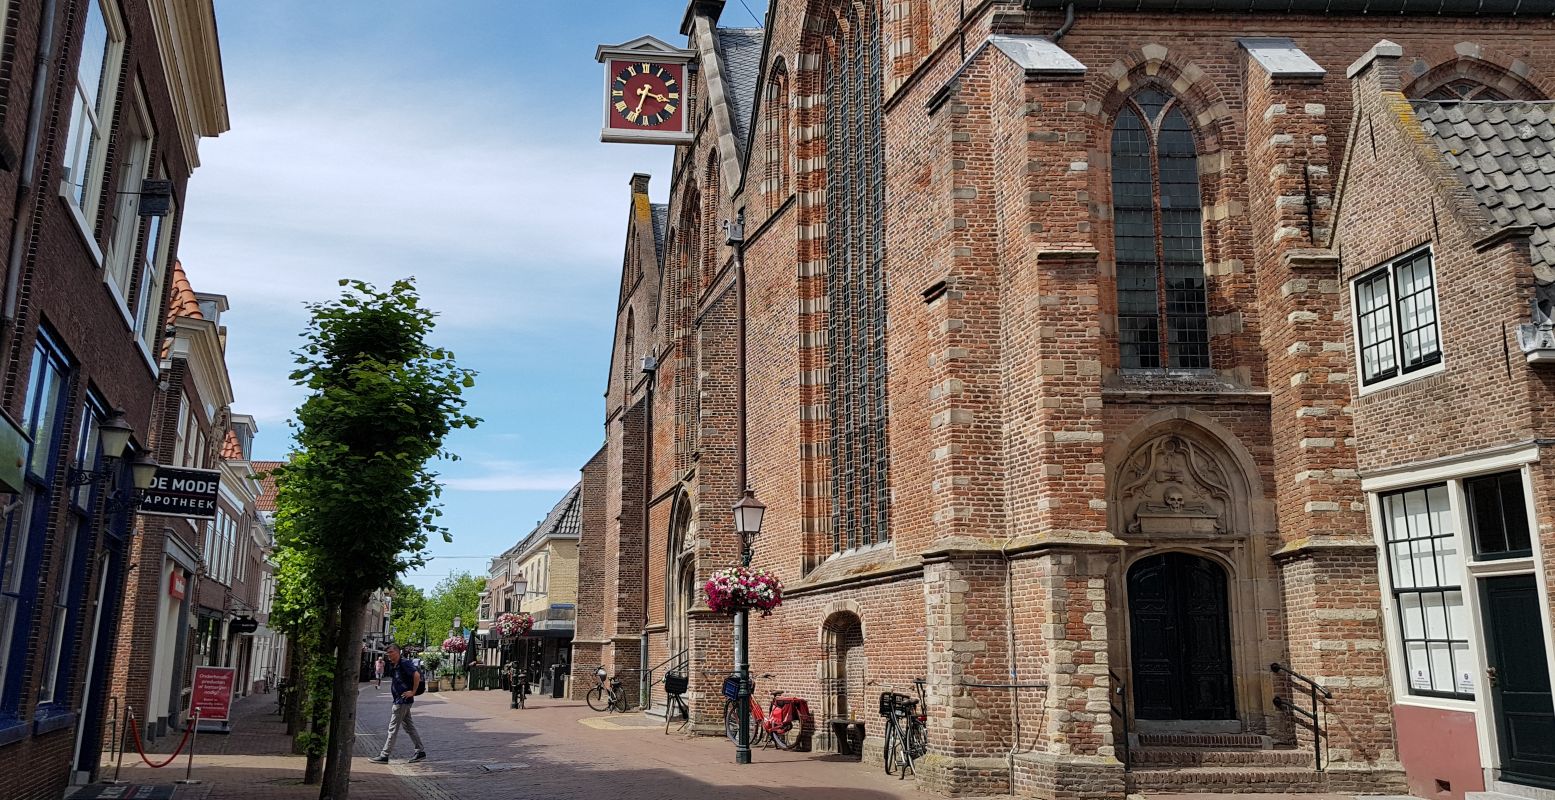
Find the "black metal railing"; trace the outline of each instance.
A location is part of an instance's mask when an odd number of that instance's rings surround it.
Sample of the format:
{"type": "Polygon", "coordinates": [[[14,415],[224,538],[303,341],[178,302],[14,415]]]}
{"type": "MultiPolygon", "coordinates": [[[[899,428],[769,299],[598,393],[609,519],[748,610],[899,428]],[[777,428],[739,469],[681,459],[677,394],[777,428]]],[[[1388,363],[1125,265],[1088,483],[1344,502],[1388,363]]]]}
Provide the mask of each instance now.
{"type": "Polygon", "coordinates": [[[1274,674],[1285,674],[1290,678],[1293,692],[1298,691],[1307,694],[1310,701],[1310,709],[1300,707],[1293,701],[1283,697],[1275,697],[1274,704],[1277,709],[1291,713],[1298,723],[1304,724],[1312,731],[1315,771],[1324,772],[1324,754],[1326,750],[1326,734],[1322,723],[1326,713],[1326,704],[1320,704],[1320,697],[1325,701],[1330,701],[1334,698],[1331,691],[1314,680],[1276,662],[1269,666],[1274,674]]]}
{"type": "Polygon", "coordinates": [[[1112,682],[1112,688],[1109,703],[1111,713],[1119,719],[1120,736],[1115,737],[1115,745],[1126,772],[1131,770],[1131,755],[1128,707],[1128,696],[1124,680],[1116,671],[1109,669],[1109,675],[1112,682]]]}
{"type": "Polygon", "coordinates": [[[648,670],[645,676],[643,694],[641,701],[641,708],[645,710],[653,709],[652,698],[654,685],[662,684],[665,674],[674,671],[678,668],[683,669],[689,665],[689,647],[672,655],[648,670]],[[657,672],[659,677],[654,677],[657,672]]]}

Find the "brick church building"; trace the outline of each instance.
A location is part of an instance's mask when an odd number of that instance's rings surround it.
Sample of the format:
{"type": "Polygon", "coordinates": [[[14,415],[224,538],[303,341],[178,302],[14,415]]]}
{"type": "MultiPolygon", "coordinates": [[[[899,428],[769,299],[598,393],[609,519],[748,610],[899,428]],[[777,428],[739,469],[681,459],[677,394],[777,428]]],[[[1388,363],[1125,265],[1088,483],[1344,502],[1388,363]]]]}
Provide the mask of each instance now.
{"type": "Polygon", "coordinates": [[[881,758],[876,695],[926,679],[929,736],[918,779],[944,793],[1116,798],[1126,791],[1324,790],[1458,798],[1481,789],[1530,796],[1555,785],[1550,582],[1555,568],[1555,218],[1555,20],[1547,3],[1464,0],[1174,0],[1029,0],[1018,2],[775,0],[762,28],[721,28],[719,0],[692,0],[681,24],[694,57],[687,99],[696,140],[676,148],[667,206],[649,203],[647,175],[633,176],[602,448],[585,468],[575,663],[632,675],[651,693],[667,668],[685,668],[700,729],[721,732],[720,671],[732,663],[731,621],[705,607],[700,583],[739,558],[730,509],[737,499],[741,424],[748,432],[748,484],[769,508],[753,562],[784,577],[784,605],[750,624],[757,686],[807,697],[825,748],[834,718],[864,720],[866,761],[881,758]],[[738,418],[735,276],[747,275],[747,419],[738,418]],[[1309,681],[1322,686],[1314,726],[1309,681]]]}

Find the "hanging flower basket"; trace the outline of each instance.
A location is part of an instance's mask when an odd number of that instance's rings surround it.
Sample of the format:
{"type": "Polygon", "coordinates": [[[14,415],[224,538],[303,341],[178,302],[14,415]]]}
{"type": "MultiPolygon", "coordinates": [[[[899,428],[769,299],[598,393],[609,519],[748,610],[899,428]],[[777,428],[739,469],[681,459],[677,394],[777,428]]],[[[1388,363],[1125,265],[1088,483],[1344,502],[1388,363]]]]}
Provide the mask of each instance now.
{"type": "Polygon", "coordinates": [[[511,638],[527,634],[533,627],[533,617],[526,613],[502,613],[491,627],[498,637],[505,638],[511,638]]]}
{"type": "Polygon", "coordinates": [[[467,646],[466,641],[462,637],[452,636],[442,641],[441,648],[442,652],[461,653],[466,652],[467,646]]]}
{"type": "Polygon", "coordinates": [[[783,587],[780,578],[771,570],[759,570],[747,567],[733,567],[716,572],[703,586],[709,608],[720,613],[758,610],[766,617],[781,604],[783,587]]]}

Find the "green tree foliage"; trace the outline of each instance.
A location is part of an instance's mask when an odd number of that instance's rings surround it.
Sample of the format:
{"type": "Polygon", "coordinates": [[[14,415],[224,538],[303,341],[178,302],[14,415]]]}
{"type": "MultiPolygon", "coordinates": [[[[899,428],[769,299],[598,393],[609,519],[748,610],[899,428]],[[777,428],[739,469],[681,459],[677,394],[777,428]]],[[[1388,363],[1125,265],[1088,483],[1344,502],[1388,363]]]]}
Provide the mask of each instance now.
{"type": "Polygon", "coordinates": [[[476,425],[479,420],[464,413],[463,390],[474,385],[474,372],[457,366],[453,353],[426,342],[434,326],[435,313],[421,306],[413,281],[404,279],[384,291],[360,281],[342,281],[343,294],[333,301],[310,304],[311,320],[291,378],[310,392],[296,415],[296,449],[290,462],[278,469],[277,530],[279,546],[303,554],[300,564],[320,602],[319,617],[324,623],[315,657],[335,667],[321,799],[346,800],[356,723],[355,671],[365,605],[372,590],[391,585],[404,570],[424,563],[421,554],[431,534],[452,541],[447,530],[437,524],[441,489],[428,463],[436,458],[456,459],[442,444],[452,430],[476,425]]]}
{"type": "Polygon", "coordinates": [[[485,581],[474,577],[467,572],[458,572],[445,577],[436,585],[427,600],[427,620],[429,624],[429,639],[442,640],[453,627],[453,621],[456,616],[461,618],[466,627],[474,628],[477,619],[479,603],[479,593],[484,589],[485,581]]]}
{"type": "Polygon", "coordinates": [[[427,598],[421,589],[396,578],[391,609],[391,623],[394,629],[394,639],[399,644],[421,643],[422,632],[427,631],[429,639],[432,630],[427,623],[427,598]]]}

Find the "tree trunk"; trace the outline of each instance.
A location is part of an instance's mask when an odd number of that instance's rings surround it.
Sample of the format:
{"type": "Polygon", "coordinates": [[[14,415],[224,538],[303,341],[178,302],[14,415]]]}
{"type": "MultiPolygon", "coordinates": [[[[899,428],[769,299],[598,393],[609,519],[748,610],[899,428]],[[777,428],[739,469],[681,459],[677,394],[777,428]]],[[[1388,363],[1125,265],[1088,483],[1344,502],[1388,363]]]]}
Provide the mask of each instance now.
{"type": "Polygon", "coordinates": [[[357,719],[358,671],[367,595],[349,596],[341,607],[335,652],[332,715],[328,754],[320,800],[346,800],[349,796],[349,785],[357,719]]]}
{"type": "MultiPolygon", "coordinates": [[[[302,728],[301,710],[302,684],[303,675],[302,664],[303,659],[299,657],[297,647],[293,646],[287,650],[286,682],[289,687],[289,695],[283,705],[283,713],[287,728],[287,736],[295,739],[302,728]]],[[[300,749],[293,752],[300,754],[300,749]]]]}
{"type": "MultiPolygon", "coordinates": [[[[310,730],[312,738],[307,749],[307,757],[303,783],[307,785],[319,784],[323,775],[325,750],[328,745],[331,714],[330,694],[320,690],[319,682],[310,675],[305,675],[310,699],[310,730]]],[[[332,603],[326,608],[326,616],[308,672],[312,673],[321,665],[335,665],[333,650],[336,646],[340,622],[340,609],[332,603]]]]}

